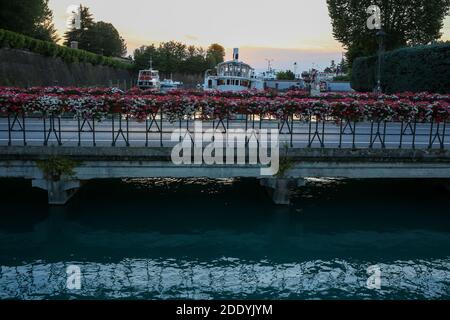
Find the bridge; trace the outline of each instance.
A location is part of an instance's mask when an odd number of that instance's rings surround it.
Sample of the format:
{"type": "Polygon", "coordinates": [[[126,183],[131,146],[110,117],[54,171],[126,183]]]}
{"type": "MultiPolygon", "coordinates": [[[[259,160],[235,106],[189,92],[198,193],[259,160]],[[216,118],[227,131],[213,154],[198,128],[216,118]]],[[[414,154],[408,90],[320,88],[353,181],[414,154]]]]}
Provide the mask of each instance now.
{"type": "MultiPolygon", "coordinates": [[[[110,115],[103,122],[69,117],[40,117],[10,116],[0,117],[0,178],[23,178],[31,180],[33,186],[48,191],[48,200],[51,205],[64,205],[84,182],[92,179],[169,177],[186,178],[204,177],[217,178],[252,177],[260,180],[262,186],[267,188],[275,203],[288,204],[291,189],[304,186],[304,177],[333,177],[355,179],[390,178],[450,179],[450,152],[445,123],[387,122],[359,122],[311,119],[307,121],[291,117],[281,120],[248,115],[229,120],[202,121],[203,129],[213,129],[226,135],[232,129],[253,130],[272,129],[279,133],[281,170],[277,176],[261,176],[262,165],[245,163],[212,165],[200,164],[175,165],[171,159],[171,152],[177,142],[171,140],[172,131],[185,128],[187,136],[193,140],[196,118],[185,118],[171,121],[163,116],[154,115],[143,121],[139,122],[122,115],[110,115]]],[[[246,152],[259,147],[259,140],[256,147],[246,140],[246,152]]]]}

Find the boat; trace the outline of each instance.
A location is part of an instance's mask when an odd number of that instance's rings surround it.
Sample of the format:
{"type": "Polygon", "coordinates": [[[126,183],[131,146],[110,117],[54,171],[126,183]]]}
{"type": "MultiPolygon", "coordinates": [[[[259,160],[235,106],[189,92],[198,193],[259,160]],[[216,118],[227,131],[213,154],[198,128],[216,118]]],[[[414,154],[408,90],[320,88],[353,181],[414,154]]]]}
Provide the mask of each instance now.
{"type": "Polygon", "coordinates": [[[137,85],[139,88],[144,90],[149,89],[154,89],[158,90],[161,88],[161,84],[159,76],[159,71],[153,69],[152,66],[152,62],[150,59],[150,68],[145,70],[140,70],[139,73],[138,78],[137,85]]]}
{"type": "Polygon", "coordinates": [[[178,81],[174,81],[171,79],[166,79],[161,82],[161,89],[166,89],[168,90],[173,89],[177,89],[183,86],[183,83],[178,81]]]}
{"type": "Polygon", "coordinates": [[[216,90],[221,91],[235,91],[233,92],[251,90],[264,90],[264,83],[262,79],[256,76],[255,70],[249,65],[239,60],[239,49],[235,48],[233,51],[233,59],[222,63],[218,64],[215,69],[206,71],[203,89],[206,91],[216,90]]]}

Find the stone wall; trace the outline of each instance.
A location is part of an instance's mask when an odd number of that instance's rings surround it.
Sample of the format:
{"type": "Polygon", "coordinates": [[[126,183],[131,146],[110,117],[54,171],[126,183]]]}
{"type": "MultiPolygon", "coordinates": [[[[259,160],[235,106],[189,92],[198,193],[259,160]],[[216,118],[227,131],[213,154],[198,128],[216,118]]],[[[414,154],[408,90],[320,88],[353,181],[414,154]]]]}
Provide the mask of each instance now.
{"type": "Polygon", "coordinates": [[[110,86],[112,83],[115,87],[119,84],[121,88],[128,87],[135,83],[136,76],[126,70],[113,68],[106,66],[95,66],[88,63],[77,63],[67,64],[59,58],[48,57],[26,51],[4,48],[0,48],[0,86],[15,86],[19,87],[42,86],[51,86],[55,85],[64,86],[78,86],[82,87],[91,86],[110,86]]]}

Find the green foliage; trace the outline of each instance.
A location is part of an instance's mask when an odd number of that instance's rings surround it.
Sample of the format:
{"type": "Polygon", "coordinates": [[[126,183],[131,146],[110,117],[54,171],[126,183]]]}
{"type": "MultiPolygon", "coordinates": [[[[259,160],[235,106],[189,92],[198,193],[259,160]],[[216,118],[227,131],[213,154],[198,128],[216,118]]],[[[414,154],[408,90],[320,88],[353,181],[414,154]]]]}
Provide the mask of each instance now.
{"type": "Polygon", "coordinates": [[[174,41],[162,42],[157,48],[155,45],[143,46],[135,50],[134,57],[136,70],[140,70],[148,68],[151,59],[153,63],[153,67],[166,75],[177,72],[195,74],[202,73],[209,69],[215,67],[218,63],[223,62],[225,51],[223,47],[217,44],[211,45],[206,52],[202,47],[188,46],[182,43],[174,41]]]}
{"type": "Polygon", "coordinates": [[[94,20],[92,15],[88,7],[85,7],[80,4],[79,8],[80,16],[80,29],[73,29],[66,32],[64,36],[64,45],[69,47],[72,41],[77,41],[80,49],[88,49],[85,47],[86,43],[84,36],[85,32],[94,25],[94,20]]]}
{"type": "Polygon", "coordinates": [[[95,22],[89,8],[80,5],[79,9],[80,15],[81,29],[72,29],[65,33],[64,38],[64,46],[70,46],[72,41],[77,41],[79,49],[88,51],[93,53],[110,57],[121,57],[126,55],[127,51],[126,43],[117,30],[112,24],[101,21],[95,22]]]}
{"type": "Polygon", "coordinates": [[[0,29],[5,29],[20,33],[41,40],[55,42],[59,40],[53,22],[53,14],[48,5],[48,0],[5,0],[0,2],[0,29]]]}
{"type": "Polygon", "coordinates": [[[365,11],[371,4],[380,6],[383,28],[387,34],[385,43],[387,51],[411,45],[425,45],[440,38],[444,19],[449,12],[450,0],[357,0],[327,0],[328,7],[333,27],[333,34],[336,40],[340,41],[347,50],[347,56],[350,66],[357,57],[368,56],[376,53],[378,46],[375,35],[376,31],[367,29],[367,20],[370,16],[365,11]]]}
{"type": "MultiPolygon", "coordinates": [[[[382,71],[381,76],[383,88],[386,93],[392,93],[409,91],[414,92],[425,92],[450,93],[450,43],[431,45],[408,48],[404,48],[388,52],[382,55],[382,71]]],[[[352,69],[352,88],[358,91],[368,92],[373,91],[376,84],[378,60],[377,56],[370,56],[356,59],[352,69]]]]}
{"type": "Polygon", "coordinates": [[[286,70],[288,71],[281,71],[277,73],[277,79],[280,80],[295,80],[295,74],[290,70],[286,70]]]}
{"type": "Polygon", "coordinates": [[[206,59],[209,68],[213,68],[220,63],[224,62],[225,55],[225,51],[224,47],[219,44],[215,43],[209,46],[207,50],[206,59]]]}
{"type": "Polygon", "coordinates": [[[16,49],[26,50],[43,55],[47,56],[60,58],[67,63],[73,63],[77,62],[84,63],[89,63],[95,65],[104,65],[116,68],[129,70],[133,69],[133,64],[119,61],[115,59],[98,55],[82,50],[78,50],[60,46],[51,42],[42,41],[9,31],[0,29],[0,48],[4,47],[16,49]]]}
{"type": "Polygon", "coordinates": [[[45,160],[41,160],[37,161],[37,166],[43,173],[46,179],[55,181],[59,181],[63,176],[67,178],[72,178],[75,174],[74,170],[79,164],[79,162],[66,158],[53,156],[45,160]]]}
{"type": "Polygon", "coordinates": [[[90,28],[86,30],[83,37],[87,51],[101,55],[110,56],[120,57],[125,56],[127,52],[127,48],[124,39],[120,35],[116,28],[112,24],[99,21],[101,22],[94,23],[90,28]]]}
{"type": "Polygon", "coordinates": [[[340,75],[342,76],[338,76],[334,77],[333,81],[338,81],[339,83],[339,81],[343,82],[347,82],[351,80],[351,77],[348,75],[340,75]]]}

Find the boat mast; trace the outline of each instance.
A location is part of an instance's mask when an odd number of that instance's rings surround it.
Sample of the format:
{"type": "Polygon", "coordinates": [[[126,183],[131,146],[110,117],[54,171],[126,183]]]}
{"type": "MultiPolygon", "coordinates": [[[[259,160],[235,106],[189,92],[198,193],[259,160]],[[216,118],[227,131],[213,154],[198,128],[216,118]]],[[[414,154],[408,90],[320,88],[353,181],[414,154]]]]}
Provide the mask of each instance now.
{"type": "Polygon", "coordinates": [[[265,59],[268,63],[268,72],[271,73],[272,71],[272,62],[274,62],[274,60],[272,59],[265,59]]]}

